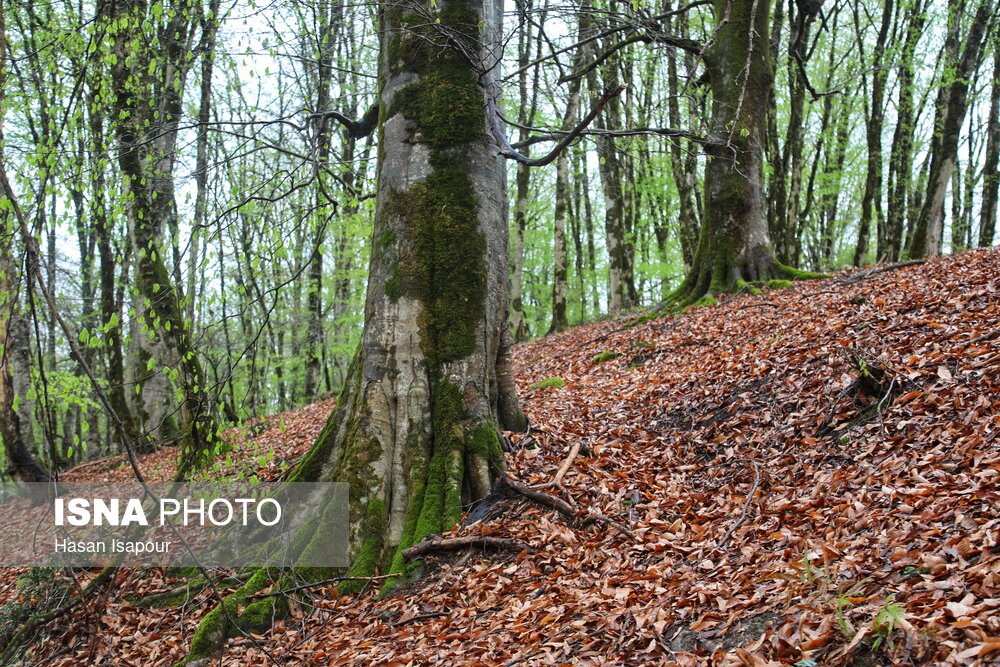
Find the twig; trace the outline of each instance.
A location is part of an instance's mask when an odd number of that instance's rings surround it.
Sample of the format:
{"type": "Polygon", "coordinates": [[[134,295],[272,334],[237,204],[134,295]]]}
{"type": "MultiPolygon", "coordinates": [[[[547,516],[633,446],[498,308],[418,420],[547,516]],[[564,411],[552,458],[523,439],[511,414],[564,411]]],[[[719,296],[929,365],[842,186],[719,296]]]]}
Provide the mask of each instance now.
{"type": "Polygon", "coordinates": [[[1000,328],[993,330],[974,339],[964,344],[969,345],[973,345],[992,340],[993,339],[1000,335],[1000,328]]]}
{"type": "Polygon", "coordinates": [[[720,550],[725,547],[734,532],[746,520],[748,509],[754,497],[759,485],[760,478],[759,469],[756,462],[752,462],[755,476],[753,484],[745,499],[741,514],[735,523],[727,530],[722,539],[716,547],[720,550]]]}
{"type": "MultiPolygon", "coordinates": [[[[508,475],[504,478],[511,489],[539,503],[555,509],[566,516],[576,518],[580,515],[565,501],[553,495],[533,489],[522,482],[508,475]]],[[[588,508],[582,519],[598,522],[608,526],[627,536],[634,541],[639,542],[639,538],[631,531],[607,516],[588,508]]]]}
{"type": "Polygon", "coordinates": [[[562,151],[572,143],[580,133],[584,131],[603,109],[609,101],[623,92],[628,86],[620,85],[605,92],[590,111],[580,122],[576,127],[569,131],[549,153],[542,157],[534,159],[520,153],[510,145],[503,128],[496,104],[496,99],[494,95],[487,96],[487,115],[491,131],[498,145],[501,156],[531,167],[537,167],[544,166],[554,161],[562,151]]]}
{"type": "Polygon", "coordinates": [[[869,270],[851,276],[840,281],[841,285],[853,284],[879,274],[888,272],[903,268],[925,264],[928,260],[910,260],[886,265],[878,266],[869,270]]]}
{"type": "Polygon", "coordinates": [[[581,444],[578,440],[572,447],[567,457],[558,470],[552,481],[548,485],[557,488],[562,488],[562,482],[564,477],[580,452],[581,444]]]}
{"type": "Polygon", "coordinates": [[[424,620],[450,616],[450,612],[444,611],[436,611],[417,615],[412,617],[392,624],[392,627],[396,627],[424,620]]]}
{"type": "Polygon", "coordinates": [[[391,574],[381,575],[366,577],[343,576],[333,577],[319,581],[267,593],[260,593],[250,596],[250,599],[264,599],[264,598],[285,596],[298,591],[318,587],[332,583],[347,581],[359,581],[368,582],[384,580],[399,575],[391,574]]]}
{"type": "Polygon", "coordinates": [[[577,513],[567,502],[553,495],[533,489],[526,484],[516,479],[509,475],[505,476],[506,483],[511,489],[532,500],[548,507],[552,508],[569,517],[576,517],[577,513]]]}
{"type": "Polygon", "coordinates": [[[446,538],[438,536],[431,537],[405,550],[403,554],[408,561],[435,551],[450,551],[470,547],[486,547],[503,550],[521,551],[531,549],[527,544],[513,539],[476,535],[446,538]]]}

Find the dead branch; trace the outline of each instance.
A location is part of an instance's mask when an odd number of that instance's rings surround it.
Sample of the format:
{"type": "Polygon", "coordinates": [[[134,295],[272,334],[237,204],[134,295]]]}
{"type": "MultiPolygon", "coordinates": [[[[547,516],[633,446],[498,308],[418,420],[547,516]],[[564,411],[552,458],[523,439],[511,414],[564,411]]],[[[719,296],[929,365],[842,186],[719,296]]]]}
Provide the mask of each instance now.
{"type": "Polygon", "coordinates": [[[496,95],[489,95],[487,102],[487,115],[491,131],[499,147],[500,155],[531,167],[538,167],[547,165],[554,161],[562,151],[566,148],[588,127],[610,100],[622,93],[628,86],[622,85],[606,91],[587,115],[576,127],[569,131],[549,153],[536,159],[524,155],[511,146],[503,128],[501,118],[496,106],[496,95]]]}
{"type": "Polygon", "coordinates": [[[557,488],[561,488],[563,479],[566,474],[578,455],[581,449],[581,442],[576,442],[571,448],[567,457],[552,480],[549,485],[557,488]]]}
{"type": "Polygon", "coordinates": [[[754,497],[759,486],[760,478],[759,468],[756,462],[752,462],[755,476],[753,484],[745,499],[740,517],[737,520],[726,532],[716,548],[720,550],[725,547],[735,530],[741,526],[746,519],[749,507],[754,497]]]}
{"type": "Polygon", "coordinates": [[[351,137],[355,139],[361,139],[369,136],[374,130],[377,125],[379,110],[379,106],[377,102],[371,106],[361,119],[356,120],[352,119],[337,111],[330,111],[319,113],[310,114],[308,118],[311,120],[315,119],[324,120],[327,118],[332,118],[342,125],[351,137]]]}
{"type": "Polygon", "coordinates": [[[609,517],[589,508],[584,516],[580,517],[578,511],[573,509],[567,502],[553,495],[536,490],[507,474],[505,481],[510,488],[532,500],[548,507],[555,509],[567,517],[576,518],[581,518],[585,521],[592,521],[600,523],[612,528],[636,542],[642,541],[634,533],[609,517]]]}
{"type": "Polygon", "coordinates": [[[398,575],[390,574],[366,577],[343,576],[333,577],[318,581],[293,587],[266,593],[259,593],[249,596],[251,600],[273,597],[282,597],[303,590],[319,587],[333,583],[352,581],[371,582],[384,580],[398,575]]]}
{"type": "Polygon", "coordinates": [[[910,260],[886,265],[878,266],[843,279],[839,284],[844,285],[860,282],[873,276],[903,268],[925,264],[928,260],[910,260]]]}
{"type": "Polygon", "coordinates": [[[470,547],[477,547],[516,551],[531,550],[528,545],[518,540],[478,535],[472,535],[452,538],[445,538],[438,536],[433,536],[403,551],[404,559],[413,560],[429,553],[440,551],[452,551],[470,547]]]}
{"type": "Polygon", "coordinates": [[[450,616],[450,612],[444,611],[435,611],[417,615],[394,623],[393,622],[392,627],[397,627],[425,620],[450,616]]]}

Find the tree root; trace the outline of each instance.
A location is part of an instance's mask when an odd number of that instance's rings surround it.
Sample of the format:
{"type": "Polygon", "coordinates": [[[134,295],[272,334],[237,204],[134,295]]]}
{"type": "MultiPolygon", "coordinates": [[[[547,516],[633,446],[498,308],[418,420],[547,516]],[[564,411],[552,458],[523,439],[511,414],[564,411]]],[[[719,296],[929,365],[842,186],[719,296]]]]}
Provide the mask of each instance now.
{"type": "Polygon", "coordinates": [[[927,263],[927,260],[910,260],[886,265],[877,266],[873,268],[853,275],[841,280],[839,284],[846,285],[860,282],[877,275],[903,268],[922,265],[927,263]]]}
{"type": "Polygon", "coordinates": [[[452,551],[470,547],[490,548],[500,550],[523,551],[530,550],[530,546],[518,540],[478,535],[471,535],[451,538],[444,538],[440,536],[433,536],[405,550],[404,557],[408,560],[413,560],[430,553],[441,551],[452,551]]]}

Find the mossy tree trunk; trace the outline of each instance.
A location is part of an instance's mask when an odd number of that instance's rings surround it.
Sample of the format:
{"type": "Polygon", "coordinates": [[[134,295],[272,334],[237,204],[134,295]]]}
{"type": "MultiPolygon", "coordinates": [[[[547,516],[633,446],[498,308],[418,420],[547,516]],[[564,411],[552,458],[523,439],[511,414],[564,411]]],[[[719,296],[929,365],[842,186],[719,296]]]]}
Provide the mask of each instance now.
{"type": "Polygon", "coordinates": [[[683,301],[693,301],[709,293],[729,291],[741,280],[765,280],[774,276],[776,266],[769,236],[762,186],[762,163],[766,114],[773,83],[772,64],[768,36],[769,2],[765,0],[756,3],[715,0],[714,5],[717,34],[705,57],[712,91],[712,132],[705,148],[708,158],[705,174],[705,205],[701,231],[692,268],[677,295],[683,301]]]}
{"type": "MultiPolygon", "coordinates": [[[[182,116],[184,82],[194,60],[190,57],[202,19],[199,3],[189,0],[161,13],[159,5],[150,6],[141,1],[111,4],[106,17],[109,37],[113,42],[111,73],[115,135],[118,141],[118,160],[125,184],[126,211],[133,251],[137,334],[146,353],[156,354],[137,369],[140,375],[154,374],[166,384],[174,383],[180,392],[176,440],[181,447],[177,476],[184,479],[192,469],[206,462],[218,441],[214,407],[181,305],[180,286],[171,278],[164,260],[163,230],[178,223],[173,178],[179,124],[182,116]],[[155,40],[160,48],[150,49],[150,40],[155,40]]],[[[145,429],[162,427],[160,423],[147,421],[145,429]]]]}
{"type": "Polygon", "coordinates": [[[738,2],[734,0],[714,0],[716,35],[705,56],[712,96],[712,130],[705,145],[708,158],[705,173],[704,213],[694,261],[684,281],[669,301],[688,304],[710,294],[732,291],[742,281],[764,281],[774,278],[800,279],[824,276],[785,266],[775,259],[769,232],[763,185],[763,160],[768,106],[773,87],[773,73],[768,32],[770,4],[767,0],[756,2],[738,2]]]}
{"type": "Polygon", "coordinates": [[[449,0],[443,3],[385,4],[380,9],[381,40],[378,193],[363,336],[336,409],[299,472],[299,478],[349,482],[352,568],[355,575],[404,571],[402,549],[428,536],[449,528],[459,521],[463,507],[486,496],[504,467],[497,427],[525,427],[512,386],[508,338],[508,239],[505,167],[488,135],[484,107],[494,79],[492,50],[498,44],[503,6],[491,0],[449,0]]]}

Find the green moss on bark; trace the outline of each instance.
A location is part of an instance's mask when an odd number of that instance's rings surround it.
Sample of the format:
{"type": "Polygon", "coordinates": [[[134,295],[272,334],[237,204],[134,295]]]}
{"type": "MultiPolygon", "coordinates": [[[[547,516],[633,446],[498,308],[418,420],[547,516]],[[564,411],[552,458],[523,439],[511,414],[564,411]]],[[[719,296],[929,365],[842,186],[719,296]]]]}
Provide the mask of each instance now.
{"type": "MultiPolygon", "coordinates": [[[[226,598],[203,618],[192,640],[188,656],[177,664],[178,667],[203,659],[211,657],[220,651],[227,639],[235,634],[242,625],[238,622],[241,617],[240,609],[251,596],[265,588],[272,581],[268,569],[262,568],[257,570],[245,584],[226,598]]],[[[254,610],[254,619],[259,615],[259,611],[254,610]]]]}

